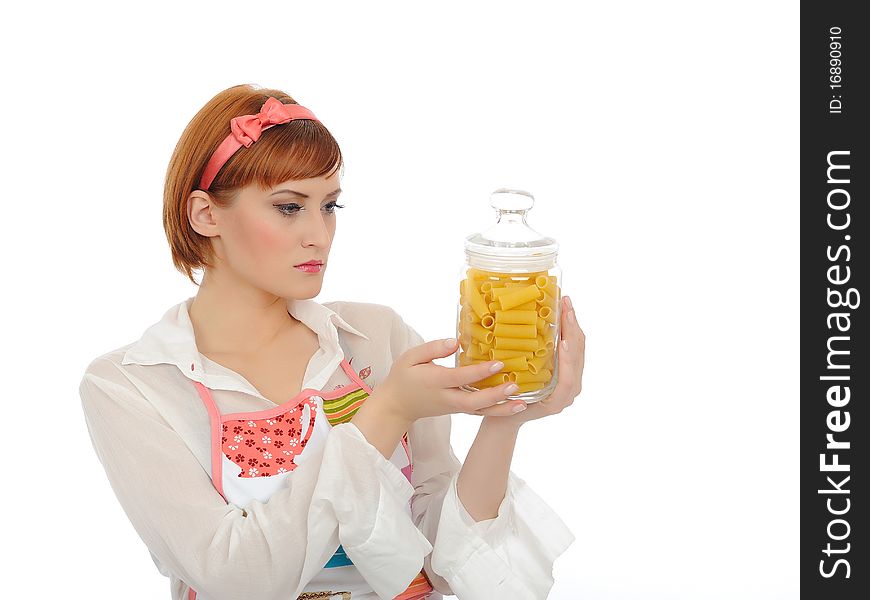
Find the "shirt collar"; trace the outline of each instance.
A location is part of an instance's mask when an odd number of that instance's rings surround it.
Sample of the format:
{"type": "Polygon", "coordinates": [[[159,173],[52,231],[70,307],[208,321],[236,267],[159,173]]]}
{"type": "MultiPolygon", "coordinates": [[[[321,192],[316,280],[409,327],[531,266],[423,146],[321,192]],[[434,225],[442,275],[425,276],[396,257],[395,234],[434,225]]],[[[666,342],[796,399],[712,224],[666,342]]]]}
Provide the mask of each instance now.
{"type": "MultiPolygon", "coordinates": [[[[158,322],[148,328],[140,339],[126,351],[122,360],[122,365],[132,364],[149,365],[162,363],[175,364],[189,377],[199,380],[203,377],[202,359],[196,346],[193,328],[189,315],[189,308],[195,297],[194,296],[170,308],[158,322]]],[[[306,325],[318,335],[321,347],[337,349],[338,342],[337,326],[368,341],[369,338],[346,322],[339,314],[322,304],[310,299],[292,299],[286,299],[288,312],[306,325]]]]}

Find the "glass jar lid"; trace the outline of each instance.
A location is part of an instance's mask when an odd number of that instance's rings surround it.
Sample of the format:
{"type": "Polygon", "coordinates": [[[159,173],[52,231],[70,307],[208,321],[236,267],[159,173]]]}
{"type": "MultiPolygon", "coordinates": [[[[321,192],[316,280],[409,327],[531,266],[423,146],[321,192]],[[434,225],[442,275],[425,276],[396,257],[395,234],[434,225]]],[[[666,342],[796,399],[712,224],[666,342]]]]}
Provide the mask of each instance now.
{"type": "Polygon", "coordinates": [[[534,198],[530,192],[516,189],[501,188],[494,191],[490,197],[490,204],[497,212],[497,222],[487,230],[466,237],[465,249],[469,265],[478,268],[504,272],[543,271],[555,266],[558,244],[555,239],[544,236],[530,227],[526,221],[526,215],[534,204],[534,198]]]}

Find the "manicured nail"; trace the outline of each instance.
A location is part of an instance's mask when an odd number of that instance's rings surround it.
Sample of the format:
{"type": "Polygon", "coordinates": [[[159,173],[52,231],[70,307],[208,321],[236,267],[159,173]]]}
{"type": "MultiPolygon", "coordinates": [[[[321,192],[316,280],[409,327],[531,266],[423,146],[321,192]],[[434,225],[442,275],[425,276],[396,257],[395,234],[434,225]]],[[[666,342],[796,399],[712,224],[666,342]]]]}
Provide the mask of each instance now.
{"type": "Polygon", "coordinates": [[[499,372],[504,366],[504,363],[500,361],[493,363],[490,368],[490,372],[495,373],[499,372]]]}
{"type": "Polygon", "coordinates": [[[449,338],[444,341],[446,347],[452,347],[454,346],[456,342],[456,338],[449,338]]]}
{"type": "Polygon", "coordinates": [[[508,395],[510,395],[518,391],[519,387],[516,383],[512,383],[506,387],[504,392],[508,395]]]}
{"type": "Polygon", "coordinates": [[[569,296],[565,296],[566,302],[569,310],[573,310],[573,308],[570,297],[569,296]]]}
{"type": "Polygon", "coordinates": [[[517,405],[512,408],[512,413],[516,414],[523,411],[527,408],[526,404],[520,404],[522,405],[517,405]]]}

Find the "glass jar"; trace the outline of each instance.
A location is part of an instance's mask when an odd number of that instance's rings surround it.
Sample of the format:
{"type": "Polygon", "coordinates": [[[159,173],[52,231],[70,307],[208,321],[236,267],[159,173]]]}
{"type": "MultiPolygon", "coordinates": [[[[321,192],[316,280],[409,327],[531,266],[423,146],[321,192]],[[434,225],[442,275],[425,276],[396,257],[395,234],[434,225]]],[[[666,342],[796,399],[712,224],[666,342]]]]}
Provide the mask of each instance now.
{"type": "Polygon", "coordinates": [[[560,338],[561,269],[556,264],[558,245],[554,239],[543,236],[528,226],[525,217],[534,204],[534,197],[526,191],[502,188],[492,193],[490,203],[497,213],[497,223],[487,230],[467,237],[465,243],[466,258],[459,275],[459,301],[456,314],[457,332],[460,348],[455,355],[455,367],[496,360],[506,363],[501,371],[477,382],[461,387],[469,392],[499,385],[508,381],[516,382],[520,390],[498,403],[519,399],[529,403],[544,399],[551,394],[556,385],[558,373],[558,342],[560,338]]]}

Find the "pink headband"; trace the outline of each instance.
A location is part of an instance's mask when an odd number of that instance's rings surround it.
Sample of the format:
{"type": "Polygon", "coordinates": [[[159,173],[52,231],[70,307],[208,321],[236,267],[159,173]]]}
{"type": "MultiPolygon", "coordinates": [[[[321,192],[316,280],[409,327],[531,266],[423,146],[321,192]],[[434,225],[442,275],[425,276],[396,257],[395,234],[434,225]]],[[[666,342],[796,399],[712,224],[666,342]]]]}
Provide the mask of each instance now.
{"type": "Polygon", "coordinates": [[[211,157],[202,175],[199,188],[203,190],[207,190],[220,169],[228,161],[231,156],[243,146],[249,147],[260,138],[261,132],[275,125],[282,124],[298,119],[303,119],[319,121],[310,110],[297,104],[285,104],[273,97],[268,97],[257,115],[244,115],[231,119],[230,124],[232,133],[225,138],[211,157]]]}

